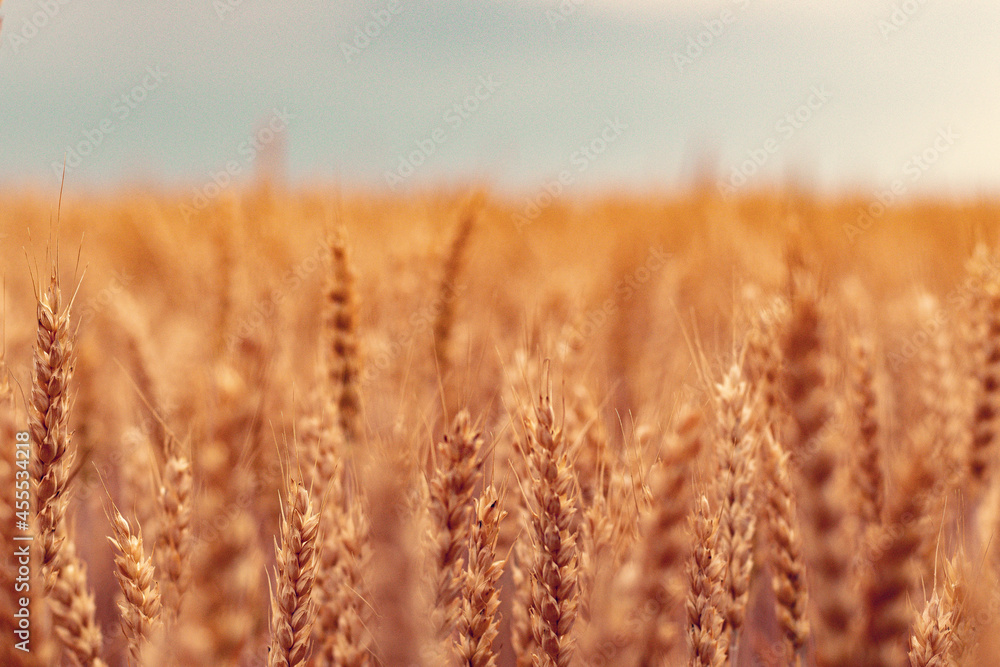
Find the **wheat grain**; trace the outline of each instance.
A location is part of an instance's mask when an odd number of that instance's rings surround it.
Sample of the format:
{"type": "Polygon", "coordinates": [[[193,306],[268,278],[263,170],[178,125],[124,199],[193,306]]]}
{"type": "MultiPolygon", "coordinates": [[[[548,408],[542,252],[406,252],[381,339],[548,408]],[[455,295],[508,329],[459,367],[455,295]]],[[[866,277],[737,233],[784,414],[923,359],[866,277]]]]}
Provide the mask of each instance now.
{"type": "Polygon", "coordinates": [[[952,613],[944,609],[938,594],[934,591],[914,624],[908,655],[909,667],[948,667],[955,664],[949,659],[952,648],[952,613]]]}

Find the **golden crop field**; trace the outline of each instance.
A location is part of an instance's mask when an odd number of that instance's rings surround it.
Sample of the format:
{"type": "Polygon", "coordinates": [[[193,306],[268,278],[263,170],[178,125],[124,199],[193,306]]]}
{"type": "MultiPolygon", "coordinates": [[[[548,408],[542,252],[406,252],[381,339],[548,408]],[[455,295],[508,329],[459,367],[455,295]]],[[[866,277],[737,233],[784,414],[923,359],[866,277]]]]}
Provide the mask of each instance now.
{"type": "Polygon", "coordinates": [[[0,570],[2,665],[194,665],[551,666],[753,665],[886,666],[990,665],[1000,651],[998,434],[1000,430],[1000,205],[990,201],[916,201],[887,208],[862,197],[827,199],[790,190],[722,198],[712,189],[642,197],[564,197],[537,209],[484,191],[381,197],[355,192],[289,190],[265,185],[224,194],[192,212],[186,197],[139,190],[101,197],[2,194],[0,205],[3,284],[0,428],[3,552],[0,570]]]}

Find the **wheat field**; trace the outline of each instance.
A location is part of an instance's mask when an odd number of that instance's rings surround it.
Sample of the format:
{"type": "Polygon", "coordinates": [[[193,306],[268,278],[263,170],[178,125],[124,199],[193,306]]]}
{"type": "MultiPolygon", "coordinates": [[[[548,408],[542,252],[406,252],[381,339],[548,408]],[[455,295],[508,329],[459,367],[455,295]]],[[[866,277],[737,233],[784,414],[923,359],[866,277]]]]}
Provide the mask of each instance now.
{"type": "Polygon", "coordinates": [[[184,196],[138,191],[102,196],[0,195],[3,283],[0,431],[4,554],[0,563],[0,663],[7,665],[295,665],[408,666],[993,665],[1000,654],[1000,565],[994,535],[1000,524],[1000,262],[996,202],[925,200],[883,208],[859,196],[826,199],[789,190],[721,198],[711,189],[643,197],[561,198],[526,217],[524,202],[477,190],[388,197],[338,191],[288,190],[267,184],[223,194],[192,213],[184,196]]]}

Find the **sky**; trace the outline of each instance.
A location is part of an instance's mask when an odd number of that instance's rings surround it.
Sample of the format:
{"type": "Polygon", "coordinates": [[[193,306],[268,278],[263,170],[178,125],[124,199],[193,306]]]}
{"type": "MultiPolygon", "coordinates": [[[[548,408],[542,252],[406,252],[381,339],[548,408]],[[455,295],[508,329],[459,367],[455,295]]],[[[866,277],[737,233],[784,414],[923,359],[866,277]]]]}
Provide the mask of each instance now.
{"type": "Polygon", "coordinates": [[[893,192],[897,195],[992,195],[1000,188],[1000,3],[978,0],[792,2],[785,0],[555,0],[384,0],[348,3],[221,0],[125,3],[96,0],[4,0],[0,13],[0,188],[57,188],[65,160],[67,189],[85,190],[149,184],[199,191],[212,181],[227,188],[277,164],[290,184],[334,183],[377,191],[405,192],[472,182],[523,195],[557,188],[569,191],[671,190],[702,176],[723,194],[792,182],[822,191],[893,192]]]}

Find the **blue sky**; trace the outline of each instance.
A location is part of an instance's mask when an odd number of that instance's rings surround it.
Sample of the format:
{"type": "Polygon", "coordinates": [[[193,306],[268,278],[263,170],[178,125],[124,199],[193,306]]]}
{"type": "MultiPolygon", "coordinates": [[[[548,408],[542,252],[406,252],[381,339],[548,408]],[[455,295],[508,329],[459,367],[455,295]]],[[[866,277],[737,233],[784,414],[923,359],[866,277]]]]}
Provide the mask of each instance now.
{"type": "Polygon", "coordinates": [[[72,0],[6,0],[0,8],[0,186],[57,185],[54,165],[71,155],[67,187],[80,189],[152,182],[190,189],[218,177],[244,180],[265,161],[259,155],[282,144],[292,183],[333,182],[376,189],[412,190],[475,180],[508,192],[531,193],[565,175],[567,188],[585,192],[613,189],[669,189],[688,182],[700,165],[708,165],[717,188],[738,190],[793,180],[825,191],[890,189],[897,180],[905,193],[995,193],[1000,185],[1000,32],[1000,4],[983,0],[811,3],[758,0],[682,0],[669,3],[599,0],[392,1],[267,3],[257,0],[144,3],[72,0]]]}

